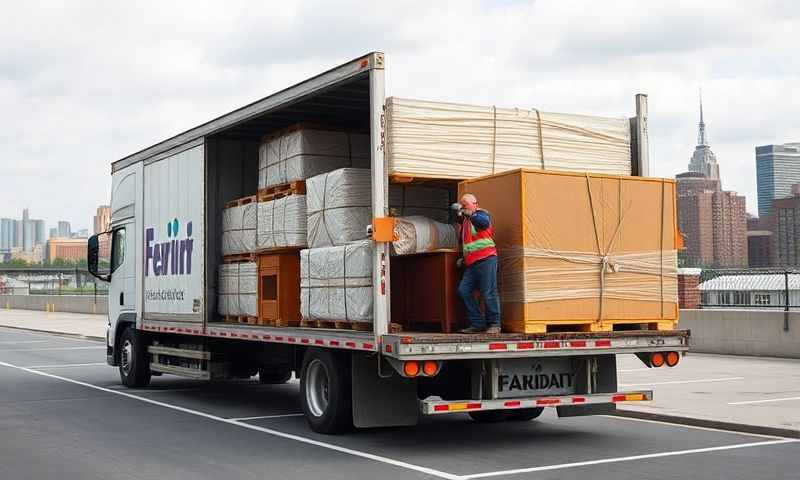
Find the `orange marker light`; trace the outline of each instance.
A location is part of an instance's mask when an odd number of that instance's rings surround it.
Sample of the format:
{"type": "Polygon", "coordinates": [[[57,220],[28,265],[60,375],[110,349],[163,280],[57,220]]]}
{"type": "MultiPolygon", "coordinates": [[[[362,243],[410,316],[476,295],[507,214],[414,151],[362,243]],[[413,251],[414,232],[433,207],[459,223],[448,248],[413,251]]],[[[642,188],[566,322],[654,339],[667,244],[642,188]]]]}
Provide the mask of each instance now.
{"type": "Polygon", "coordinates": [[[427,376],[435,376],[438,372],[438,363],[434,361],[426,361],[423,365],[423,373],[427,376]]]}
{"type": "Polygon", "coordinates": [[[410,377],[414,377],[418,375],[420,371],[419,363],[415,361],[408,361],[404,363],[404,372],[406,376],[410,377]]]}
{"type": "Polygon", "coordinates": [[[668,352],[666,356],[666,363],[669,367],[673,367],[678,364],[680,359],[680,355],[676,352],[668,352]]]}
{"type": "Polygon", "coordinates": [[[654,367],[660,367],[664,365],[665,361],[665,359],[663,354],[659,352],[660,353],[655,353],[651,354],[651,365],[654,367]]]}

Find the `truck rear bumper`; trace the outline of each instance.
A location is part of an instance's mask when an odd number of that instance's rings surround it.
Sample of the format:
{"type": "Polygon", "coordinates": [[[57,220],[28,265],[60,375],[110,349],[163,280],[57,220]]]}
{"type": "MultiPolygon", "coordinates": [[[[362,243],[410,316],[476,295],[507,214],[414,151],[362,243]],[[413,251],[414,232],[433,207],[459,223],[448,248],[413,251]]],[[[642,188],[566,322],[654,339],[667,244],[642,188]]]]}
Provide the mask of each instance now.
{"type": "Polygon", "coordinates": [[[435,399],[427,399],[419,401],[422,414],[429,415],[489,410],[509,410],[531,408],[605,404],[615,404],[620,402],[643,401],[650,401],[653,397],[653,392],[649,390],[593,394],[578,394],[559,396],[536,397],[489,400],[469,400],[447,401],[435,399]]]}

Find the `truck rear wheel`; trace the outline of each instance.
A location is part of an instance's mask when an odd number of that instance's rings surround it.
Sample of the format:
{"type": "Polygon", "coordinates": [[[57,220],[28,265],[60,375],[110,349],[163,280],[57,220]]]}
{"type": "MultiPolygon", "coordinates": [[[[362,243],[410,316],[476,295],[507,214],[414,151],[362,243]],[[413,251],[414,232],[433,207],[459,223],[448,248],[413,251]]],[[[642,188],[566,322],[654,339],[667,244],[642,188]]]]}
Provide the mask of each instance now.
{"type": "Polygon", "coordinates": [[[351,430],[353,426],[352,414],[351,367],[348,355],[324,349],[309,349],[305,355],[301,375],[300,385],[301,403],[306,420],[313,431],[326,434],[333,434],[351,430]]]}
{"type": "Polygon", "coordinates": [[[131,388],[145,387],[150,383],[151,375],[148,358],[147,347],[142,335],[133,327],[127,327],[120,336],[120,356],[119,371],[121,380],[124,385],[131,388]]]}

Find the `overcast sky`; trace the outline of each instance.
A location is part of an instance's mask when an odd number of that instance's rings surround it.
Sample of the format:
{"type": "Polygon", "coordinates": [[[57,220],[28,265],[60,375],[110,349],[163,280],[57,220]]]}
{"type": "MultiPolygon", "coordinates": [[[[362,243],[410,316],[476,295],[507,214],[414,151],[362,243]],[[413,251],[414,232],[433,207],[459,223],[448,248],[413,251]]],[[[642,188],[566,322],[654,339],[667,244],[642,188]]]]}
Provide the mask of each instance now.
{"type": "Polygon", "coordinates": [[[719,160],[723,187],[747,195],[747,211],[756,212],[754,146],[800,140],[800,5],[795,1],[734,2],[730,1],[483,1],[301,2],[104,2],[21,2],[1,0],[0,39],[0,216],[18,218],[28,205],[32,217],[45,219],[49,228],[63,218],[78,228],[89,228],[96,205],[110,202],[110,162],[371,50],[386,52],[387,95],[615,116],[633,116],[635,93],[648,93],[650,104],[651,159],[655,175],[671,177],[685,170],[697,139],[698,89],[702,87],[706,122],[711,145],[719,160]]]}

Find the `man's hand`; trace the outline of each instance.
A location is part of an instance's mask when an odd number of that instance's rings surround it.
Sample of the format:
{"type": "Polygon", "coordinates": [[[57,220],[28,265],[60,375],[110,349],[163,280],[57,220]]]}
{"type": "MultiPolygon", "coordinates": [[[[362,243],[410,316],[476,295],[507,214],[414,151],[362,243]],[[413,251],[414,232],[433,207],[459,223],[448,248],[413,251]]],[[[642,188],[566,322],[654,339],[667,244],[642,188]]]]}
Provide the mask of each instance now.
{"type": "Polygon", "coordinates": [[[456,262],[457,269],[458,268],[462,268],[464,264],[464,259],[461,257],[459,257],[456,262]]]}

